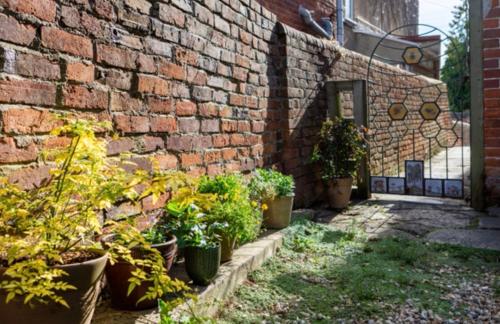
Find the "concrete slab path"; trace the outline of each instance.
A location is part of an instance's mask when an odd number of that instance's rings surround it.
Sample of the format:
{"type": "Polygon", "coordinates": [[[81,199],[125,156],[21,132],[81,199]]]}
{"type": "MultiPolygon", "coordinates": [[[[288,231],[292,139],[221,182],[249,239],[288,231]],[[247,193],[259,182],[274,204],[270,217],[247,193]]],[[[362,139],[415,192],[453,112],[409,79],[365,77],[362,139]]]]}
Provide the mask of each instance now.
{"type": "Polygon", "coordinates": [[[372,239],[390,236],[399,236],[411,239],[423,239],[473,247],[495,249],[500,250],[500,228],[494,226],[500,225],[500,218],[492,218],[483,213],[475,211],[466,205],[464,201],[449,199],[409,196],[388,195],[376,195],[370,200],[358,203],[341,213],[328,210],[313,210],[315,220],[328,223],[342,230],[346,230],[353,226],[361,228],[372,239]]]}

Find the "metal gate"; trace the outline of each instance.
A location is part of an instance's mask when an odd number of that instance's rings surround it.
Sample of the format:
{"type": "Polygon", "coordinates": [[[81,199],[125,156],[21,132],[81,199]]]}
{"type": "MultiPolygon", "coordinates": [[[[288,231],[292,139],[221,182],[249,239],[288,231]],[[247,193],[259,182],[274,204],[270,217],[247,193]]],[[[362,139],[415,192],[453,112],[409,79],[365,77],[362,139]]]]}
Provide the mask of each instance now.
{"type": "Polygon", "coordinates": [[[408,25],[397,28],[379,39],[370,57],[367,75],[367,86],[370,138],[370,189],[372,193],[381,193],[456,198],[463,198],[466,194],[466,176],[469,166],[467,135],[468,130],[464,124],[464,114],[451,111],[449,107],[446,85],[440,81],[428,79],[418,73],[438,64],[442,58],[449,53],[435,53],[442,43],[453,41],[450,37],[437,28],[426,25],[408,25]],[[409,29],[426,31],[415,35],[403,33],[409,29]],[[429,36],[436,33],[440,35],[439,40],[429,36]]]}

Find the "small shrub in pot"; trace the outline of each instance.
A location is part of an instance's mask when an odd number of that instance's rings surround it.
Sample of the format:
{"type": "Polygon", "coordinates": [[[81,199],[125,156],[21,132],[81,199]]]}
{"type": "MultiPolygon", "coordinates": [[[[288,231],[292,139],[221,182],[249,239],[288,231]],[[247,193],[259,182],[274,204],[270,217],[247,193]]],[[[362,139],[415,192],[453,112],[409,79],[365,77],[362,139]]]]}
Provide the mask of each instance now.
{"type": "Polygon", "coordinates": [[[261,214],[257,203],[251,200],[249,191],[242,176],[238,174],[227,174],[213,177],[202,177],[200,181],[199,190],[200,193],[211,194],[215,195],[216,199],[210,209],[206,211],[208,223],[224,223],[228,225],[220,229],[221,243],[221,261],[225,262],[230,260],[236,243],[243,244],[255,240],[259,234],[262,221],[261,214]]]}
{"type": "Polygon", "coordinates": [[[328,201],[331,208],[342,209],[348,206],[352,190],[353,177],[355,176],[362,159],[366,154],[366,143],[362,133],[354,124],[351,120],[345,119],[336,118],[326,120],[323,124],[321,129],[318,143],[315,145],[312,156],[312,161],[319,164],[323,181],[327,184],[328,201]]]}
{"type": "Polygon", "coordinates": [[[280,229],[287,227],[290,222],[293,205],[294,191],[295,187],[293,177],[285,175],[275,170],[269,169],[257,169],[249,184],[250,190],[255,198],[262,202],[264,211],[264,225],[269,228],[280,229]]]}
{"type": "MultiPolygon", "coordinates": [[[[34,189],[24,190],[4,179],[0,183],[0,312],[2,320],[9,323],[58,323],[90,323],[108,256],[112,260],[126,256],[135,262],[131,254],[131,248],[138,237],[135,230],[112,222],[106,224],[108,232],[129,238],[121,244],[116,243],[114,249],[106,250],[98,238],[103,232],[102,211],[121,201],[138,202],[147,195],[157,195],[157,184],[146,171],[127,172],[121,165],[126,161],[120,159],[110,160],[107,156],[107,141],[94,135],[96,131],[104,132],[112,126],[108,123],[98,123],[91,121],[66,119],[52,132],[52,136],[63,136],[70,142],[67,147],[45,152],[43,156],[51,168],[49,177],[34,189]],[[146,189],[140,195],[135,189],[139,185],[146,189]]],[[[138,274],[134,277],[137,282],[154,279],[163,289],[175,290],[180,287],[169,278],[138,274]]],[[[162,264],[155,263],[156,273],[164,273],[162,264]]],[[[149,295],[155,299],[159,296],[156,290],[149,295]]],[[[158,257],[147,258],[150,262],[158,262],[158,257]]],[[[130,290],[135,289],[131,281],[130,290]]]]}

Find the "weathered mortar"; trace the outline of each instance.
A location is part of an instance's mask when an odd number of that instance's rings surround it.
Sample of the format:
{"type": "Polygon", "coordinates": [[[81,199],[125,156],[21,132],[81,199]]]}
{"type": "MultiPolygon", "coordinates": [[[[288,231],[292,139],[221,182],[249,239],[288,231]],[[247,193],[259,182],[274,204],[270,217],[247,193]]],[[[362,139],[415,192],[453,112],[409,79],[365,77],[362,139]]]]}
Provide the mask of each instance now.
{"type": "MultiPolygon", "coordinates": [[[[326,79],[361,79],[366,77],[367,58],[345,50],[340,60],[331,62],[340,48],[332,41],[323,41],[287,27],[280,27],[274,14],[254,0],[173,0],[169,1],[125,0],[114,1],[104,0],[32,0],[20,1],[0,0],[0,99],[1,121],[0,160],[1,170],[25,187],[37,186],[48,173],[37,156],[43,148],[64,145],[68,140],[59,139],[43,143],[54,123],[50,116],[55,112],[75,112],[82,117],[93,116],[101,120],[110,120],[122,137],[110,143],[109,155],[131,150],[139,167],[150,168],[149,158],[155,158],[163,169],[182,169],[194,174],[215,174],[227,171],[247,171],[259,166],[277,165],[295,176],[298,183],[296,205],[301,206],[314,201],[314,174],[308,161],[316,135],[326,111],[323,83],[326,79]]],[[[373,125],[381,129],[374,139],[381,140],[387,134],[382,123],[373,125]]],[[[430,80],[409,77],[405,82],[426,83],[430,80]]],[[[381,82],[403,82],[399,80],[388,80],[381,76],[381,82]]],[[[160,206],[145,203],[146,210],[160,206]]],[[[379,68],[394,69],[378,63],[379,68]]]]}

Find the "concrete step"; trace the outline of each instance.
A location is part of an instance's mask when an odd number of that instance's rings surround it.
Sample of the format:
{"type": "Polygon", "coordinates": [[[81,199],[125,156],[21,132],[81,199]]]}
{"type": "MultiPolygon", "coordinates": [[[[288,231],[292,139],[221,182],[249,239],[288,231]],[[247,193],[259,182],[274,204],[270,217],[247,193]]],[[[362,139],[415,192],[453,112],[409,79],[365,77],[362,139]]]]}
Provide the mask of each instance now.
{"type": "MultiPolygon", "coordinates": [[[[479,220],[479,229],[487,229],[500,230],[500,217],[481,217],[479,220]]],[[[500,231],[499,234],[500,236],[500,231]]]]}
{"type": "Polygon", "coordinates": [[[500,231],[494,230],[486,230],[482,229],[478,230],[456,229],[442,229],[430,233],[424,238],[427,240],[432,242],[445,243],[456,245],[462,245],[460,246],[495,250],[500,251],[500,231]]]}

